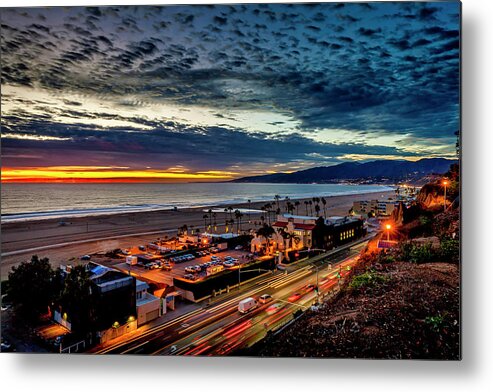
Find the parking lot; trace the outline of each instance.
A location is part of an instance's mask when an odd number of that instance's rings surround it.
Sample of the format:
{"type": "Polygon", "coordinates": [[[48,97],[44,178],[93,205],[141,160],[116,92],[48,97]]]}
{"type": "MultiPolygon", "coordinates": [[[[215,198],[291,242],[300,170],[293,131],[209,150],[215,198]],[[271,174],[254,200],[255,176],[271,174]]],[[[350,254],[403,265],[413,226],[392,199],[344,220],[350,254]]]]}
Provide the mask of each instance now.
{"type": "MultiPolygon", "coordinates": [[[[193,259],[182,258],[182,260],[176,260],[176,256],[164,257],[164,265],[168,260],[171,267],[169,271],[164,268],[149,269],[141,265],[132,265],[126,264],[124,260],[116,263],[111,263],[111,266],[130,274],[138,278],[141,277],[156,282],[172,285],[174,277],[184,278],[185,277],[191,280],[196,280],[207,276],[207,268],[221,266],[225,269],[230,268],[238,268],[236,266],[251,262],[250,253],[243,250],[232,250],[230,249],[212,253],[201,255],[196,250],[183,253],[183,255],[193,255],[193,259]],[[234,260],[225,265],[225,259],[234,260]]],[[[142,253],[142,249],[132,248],[130,252],[138,252],[142,253]]],[[[217,273],[222,268],[219,267],[217,273]]],[[[211,268],[208,273],[212,273],[211,268]]]]}

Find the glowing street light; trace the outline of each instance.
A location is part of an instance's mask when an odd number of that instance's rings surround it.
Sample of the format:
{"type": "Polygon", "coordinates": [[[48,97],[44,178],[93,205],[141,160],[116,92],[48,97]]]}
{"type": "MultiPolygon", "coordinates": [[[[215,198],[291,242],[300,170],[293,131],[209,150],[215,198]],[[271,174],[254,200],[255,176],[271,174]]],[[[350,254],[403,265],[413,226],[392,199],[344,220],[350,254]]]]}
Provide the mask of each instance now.
{"type": "Polygon", "coordinates": [[[448,181],[446,180],[443,181],[444,191],[444,211],[446,211],[446,197],[448,181]]]}
{"type": "Polygon", "coordinates": [[[386,224],[387,236],[387,241],[390,241],[390,231],[392,227],[390,224],[386,224]]]}

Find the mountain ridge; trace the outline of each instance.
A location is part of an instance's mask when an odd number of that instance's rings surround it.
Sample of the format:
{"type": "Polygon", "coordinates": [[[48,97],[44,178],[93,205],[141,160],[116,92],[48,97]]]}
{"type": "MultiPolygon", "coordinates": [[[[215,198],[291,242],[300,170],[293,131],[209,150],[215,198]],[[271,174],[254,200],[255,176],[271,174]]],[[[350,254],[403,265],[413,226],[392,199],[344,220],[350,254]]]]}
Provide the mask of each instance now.
{"type": "Polygon", "coordinates": [[[230,182],[243,183],[337,183],[341,182],[372,183],[387,183],[404,181],[419,182],[426,177],[437,174],[442,174],[448,171],[450,165],[457,162],[456,160],[441,158],[424,158],[417,161],[395,160],[378,160],[361,163],[362,162],[345,162],[332,166],[321,166],[290,173],[279,173],[257,176],[249,176],[233,180],[230,182]]]}

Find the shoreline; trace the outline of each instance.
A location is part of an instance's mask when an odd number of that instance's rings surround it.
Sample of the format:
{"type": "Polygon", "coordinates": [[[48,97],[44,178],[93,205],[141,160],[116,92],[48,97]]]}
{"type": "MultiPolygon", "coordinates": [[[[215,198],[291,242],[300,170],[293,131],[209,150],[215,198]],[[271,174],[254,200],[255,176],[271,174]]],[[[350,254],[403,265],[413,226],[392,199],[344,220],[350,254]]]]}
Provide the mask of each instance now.
{"type": "MultiPolygon", "coordinates": [[[[152,203],[131,205],[127,206],[106,207],[102,207],[91,209],[72,209],[58,210],[36,211],[30,211],[18,213],[9,213],[1,214],[1,218],[0,225],[2,226],[14,223],[25,223],[49,220],[56,220],[60,221],[73,218],[103,217],[113,215],[139,213],[158,212],[180,210],[185,210],[203,208],[236,206],[272,202],[272,198],[252,199],[251,204],[246,200],[225,200],[215,203],[202,203],[186,205],[156,204],[152,203]]],[[[313,197],[319,197],[330,198],[343,196],[362,195],[392,191],[396,187],[392,185],[378,185],[383,189],[372,191],[352,191],[328,194],[321,193],[310,196],[301,196],[295,195],[289,198],[291,201],[302,200],[309,200],[313,197]]],[[[280,200],[284,202],[284,197],[280,200]]]]}
{"type": "MultiPolygon", "coordinates": [[[[63,226],[59,225],[59,219],[53,218],[33,221],[15,222],[5,222],[2,226],[2,251],[1,278],[5,279],[12,267],[36,254],[41,257],[48,257],[54,268],[82,255],[106,251],[117,248],[125,248],[140,243],[157,239],[160,233],[171,235],[179,227],[185,225],[202,229],[204,225],[204,209],[224,208],[228,206],[212,205],[205,207],[198,207],[169,210],[124,213],[81,217],[71,217],[63,220],[68,224],[63,226]],[[31,252],[30,250],[44,247],[46,250],[31,252]],[[152,231],[152,235],[141,235],[152,231]],[[2,256],[13,252],[17,254],[2,256]]],[[[326,208],[327,216],[346,215],[355,200],[387,198],[396,196],[394,191],[383,191],[324,197],[327,201],[326,208]]],[[[260,202],[238,203],[230,206],[235,209],[242,208],[260,209],[267,201],[260,202]]],[[[304,201],[313,199],[312,198],[290,199],[292,203],[299,201],[298,214],[304,215],[306,213],[304,201]]],[[[225,219],[229,219],[229,213],[217,212],[216,221],[220,228],[224,225],[225,219]]],[[[249,214],[245,213],[243,219],[243,229],[247,229],[249,214]]],[[[279,204],[282,212],[285,213],[285,199],[280,199],[279,204]]],[[[255,220],[254,214],[250,214],[251,221],[255,220]]],[[[319,206],[323,215],[323,204],[319,206]]],[[[276,204],[273,200],[268,202],[276,204]]]]}

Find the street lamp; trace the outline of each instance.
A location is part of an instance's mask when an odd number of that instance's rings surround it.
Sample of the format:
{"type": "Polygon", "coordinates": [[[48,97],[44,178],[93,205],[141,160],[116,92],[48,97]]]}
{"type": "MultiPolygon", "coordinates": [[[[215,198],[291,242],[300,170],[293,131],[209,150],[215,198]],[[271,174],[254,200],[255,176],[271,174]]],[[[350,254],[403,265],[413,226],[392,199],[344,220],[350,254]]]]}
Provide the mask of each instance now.
{"type": "Polygon", "coordinates": [[[444,211],[446,211],[446,199],[447,189],[448,181],[446,180],[443,181],[444,191],[444,211]]]}
{"type": "Polygon", "coordinates": [[[391,226],[390,224],[386,224],[387,236],[387,241],[390,241],[390,234],[391,226]]]}

